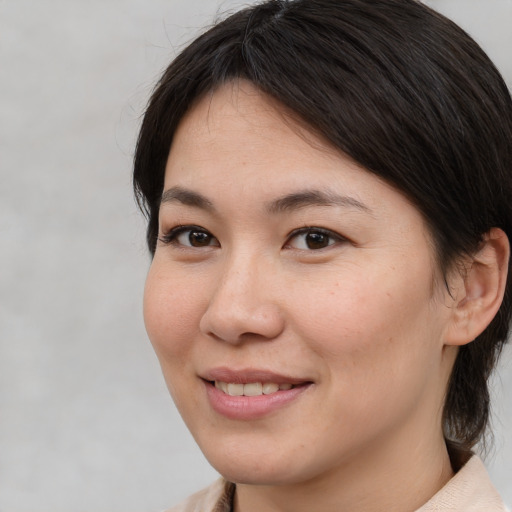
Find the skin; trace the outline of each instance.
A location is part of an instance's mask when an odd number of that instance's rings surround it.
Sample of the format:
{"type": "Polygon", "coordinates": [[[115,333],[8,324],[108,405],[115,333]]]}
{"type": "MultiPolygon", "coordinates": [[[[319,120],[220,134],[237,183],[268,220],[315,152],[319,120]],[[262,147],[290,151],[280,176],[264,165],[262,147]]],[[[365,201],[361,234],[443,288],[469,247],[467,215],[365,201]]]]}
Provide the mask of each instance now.
{"type": "MultiPolygon", "coordinates": [[[[468,313],[467,282],[458,277],[451,279],[452,295],[448,293],[435,263],[431,239],[420,212],[399,192],[293,121],[283,108],[246,82],[226,85],[200,101],[184,117],[173,140],[165,177],[164,198],[159,215],[160,239],[146,282],[144,312],[147,331],[161,364],[169,390],[185,422],[208,460],[224,477],[237,483],[235,511],[409,511],[418,508],[439,490],[453,474],[443,438],[441,422],[443,397],[459,344],[466,343],[485,322],[468,313]],[[201,376],[213,367],[256,368],[292,376],[311,383],[299,397],[274,412],[249,422],[227,418],[211,408],[201,376]],[[275,202],[289,195],[307,190],[341,196],[345,199],[327,204],[275,202]],[[163,241],[173,227],[199,225],[209,245],[190,246],[190,230],[163,241]],[[305,227],[323,228],[333,234],[319,237],[326,247],[310,248],[306,234],[293,231],[305,227]],[[191,203],[175,192],[177,188],[202,195],[208,204],[191,203]]],[[[486,289],[477,276],[476,294],[481,297],[486,289]]]]}

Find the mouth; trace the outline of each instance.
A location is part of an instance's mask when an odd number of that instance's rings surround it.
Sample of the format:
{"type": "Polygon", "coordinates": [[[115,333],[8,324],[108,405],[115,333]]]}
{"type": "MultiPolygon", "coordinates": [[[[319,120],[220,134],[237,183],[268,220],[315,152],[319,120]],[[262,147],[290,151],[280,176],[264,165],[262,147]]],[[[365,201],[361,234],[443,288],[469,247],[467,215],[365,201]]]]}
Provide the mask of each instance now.
{"type": "Polygon", "coordinates": [[[281,383],[281,384],[270,382],[256,382],[243,384],[243,383],[216,381],[210,381],[211,384],[227,395],[232,396],[243,396],[252,397],[264,395],[271,395],[276,393],[279,391],[287,391],[301,385],[305,385],[306,383],[297,385],[289,383],[281,383]]]}
{"type": "Polygon", "coordinates": [[[279,410],[289,407],[303,396],[310,395],[308,391],[314,387],[313,381],[279,374],[263,370],[250,369],[238,370],[224,367],[212,369],[201,377],[205,385],[205,389],[210,405],[215,412],[232,420],[242,421],[255,420],[265,417],[270,414],[277,414],[279,410]]]}

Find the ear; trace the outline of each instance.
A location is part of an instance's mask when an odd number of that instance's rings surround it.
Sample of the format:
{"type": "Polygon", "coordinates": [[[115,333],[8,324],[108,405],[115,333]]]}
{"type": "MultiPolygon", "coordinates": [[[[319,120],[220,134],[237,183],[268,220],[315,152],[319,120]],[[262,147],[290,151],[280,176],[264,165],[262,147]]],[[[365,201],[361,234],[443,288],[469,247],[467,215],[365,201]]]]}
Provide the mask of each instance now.
{"type": "Polygon", "coordinates": [[[471,342],[486,329],[500,308],[506,287],[510,249],[509,241],[505,233],[500,228],[493,228],[484,235],[481,245],[476,253],[463,261],[464,271],[459,273],[452,282],[450,288],[453,300],[450,320],[445,333],[445,344],[460,346],[471,342]]]}

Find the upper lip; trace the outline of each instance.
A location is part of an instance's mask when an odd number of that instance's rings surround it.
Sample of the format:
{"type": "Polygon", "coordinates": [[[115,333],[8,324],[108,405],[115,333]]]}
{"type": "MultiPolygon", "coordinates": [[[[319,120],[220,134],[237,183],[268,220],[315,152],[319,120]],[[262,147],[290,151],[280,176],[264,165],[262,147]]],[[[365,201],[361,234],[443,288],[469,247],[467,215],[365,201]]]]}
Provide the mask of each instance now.
{"type": "Polygon", "coordinates": [[[266,370],[252,368],[236,369],[225,367],[216,367],[204,372],[201,376],[204,380],[231,383],[245,384],[258,382],[265,383],[271,383],[282,384],[289,383],[293,385],[302,384],[311,380],[281,374],[266,370]]]}

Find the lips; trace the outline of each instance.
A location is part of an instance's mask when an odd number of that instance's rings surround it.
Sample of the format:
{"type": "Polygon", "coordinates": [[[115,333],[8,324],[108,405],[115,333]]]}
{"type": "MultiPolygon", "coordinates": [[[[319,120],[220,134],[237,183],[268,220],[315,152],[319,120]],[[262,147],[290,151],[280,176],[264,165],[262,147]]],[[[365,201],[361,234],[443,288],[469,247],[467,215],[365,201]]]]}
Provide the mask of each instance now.
{"type": "Polygon", "coordinates": [[[217,367],[205,372],[200,376],[205,380],[212,382],[220,382],[238,384],[263,383],[274,383],[278,385],[287,385],[289,384],[293,386],[303,384],[311,379],[305,379],[265,370],[250,368],[236,370],[228,367],[217,367]]]}
{"type": "Polygon", "coordinates": [[[300,397],[313,383],[312,381],[267,371],[254,369],[236,370],[228,368],[215,368],[202,375],[210,405],[214,411],[230,419],[241,420],[252,420],[257,419],[286,407],[300,397]]]}

